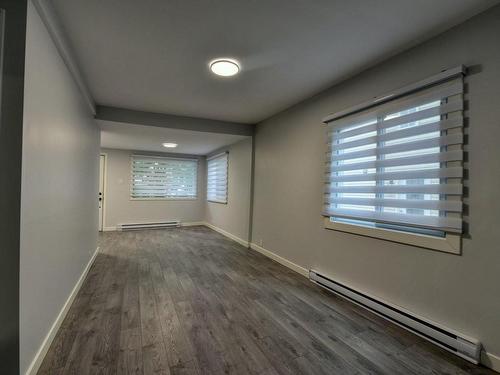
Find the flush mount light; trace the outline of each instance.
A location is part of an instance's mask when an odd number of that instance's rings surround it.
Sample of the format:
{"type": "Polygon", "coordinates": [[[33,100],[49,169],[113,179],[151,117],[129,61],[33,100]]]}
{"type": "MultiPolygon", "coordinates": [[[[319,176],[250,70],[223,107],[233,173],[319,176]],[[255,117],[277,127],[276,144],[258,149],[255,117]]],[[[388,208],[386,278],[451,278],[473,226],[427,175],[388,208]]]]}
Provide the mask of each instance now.
{"type": "Polygon", "coordinates": [[[177,143],[173,143],[165,142],[167,143],[162,143],[162,146],[168,148],[174,148],[178,146],[178,144],[177,143]]]}
{"type": "Polygon", "coordinates": [[[222,76],[228,77],[229,76],[233,76],[240,72],[240,68],[239,64],[236,60],[225,58],[221,58],[212,61],[209,65],[212,72],[217,75],[222,76]]]}

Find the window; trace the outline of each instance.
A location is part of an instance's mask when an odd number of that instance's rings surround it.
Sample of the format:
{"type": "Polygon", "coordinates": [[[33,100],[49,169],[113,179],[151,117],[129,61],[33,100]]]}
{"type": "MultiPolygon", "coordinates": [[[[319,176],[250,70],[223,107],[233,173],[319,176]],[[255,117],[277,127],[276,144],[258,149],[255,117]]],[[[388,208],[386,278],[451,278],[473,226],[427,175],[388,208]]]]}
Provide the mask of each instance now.
{"type": "Polygon", "coordinates": [[[227,203],[228,187],[228,154],[227,152],[219,154],[207,159],[207,200],[211,202],[223,203],[227,203]]]}
{"type": "Polygon", "coordinates": [[[328,121],[327,184],[325,194],[325,209],[324,214],[327,218],[327,227],[367,235],[448,251],[457,252],[456,244],[462,229],[462,215],[463,105],[463,81],[461,75],[418,91],[355,113],[343,115],[328,121]]]}
{"type": "Polygon", "coordinates": [[[198,161],[195,159],[181,159],[164,157],[133,155],[131,159],[131,199],[194,199],[197,195],[197,177],[198,161]]]}

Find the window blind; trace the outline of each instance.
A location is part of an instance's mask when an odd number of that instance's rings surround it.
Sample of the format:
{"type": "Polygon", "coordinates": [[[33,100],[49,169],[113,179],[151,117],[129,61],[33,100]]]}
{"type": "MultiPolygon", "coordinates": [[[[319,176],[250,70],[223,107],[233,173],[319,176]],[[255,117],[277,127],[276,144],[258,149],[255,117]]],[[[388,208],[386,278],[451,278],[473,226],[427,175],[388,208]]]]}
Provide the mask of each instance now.
{"type": "Polygon", "coordinates": [[[450,232],[462,232],[463,124],[463,78],[460,76],[399,98],[328,122],[328,146],[326,168],[326,183],[324,215],[329,217],[422,228],[450,232]]]}
{"type": "Polygon", "coordinates": [[[228,152],[211,157],[207,161],[207,200],[212,202],[227,203],[228,177],[228,152]]]}
{"type": "Polygon", "coordinates": [[[195,159],[181,159],[164,157],[133,155],[131,159],[131,198],[195,198],[197,194],[197,177],[198,161],[195,159]]]}

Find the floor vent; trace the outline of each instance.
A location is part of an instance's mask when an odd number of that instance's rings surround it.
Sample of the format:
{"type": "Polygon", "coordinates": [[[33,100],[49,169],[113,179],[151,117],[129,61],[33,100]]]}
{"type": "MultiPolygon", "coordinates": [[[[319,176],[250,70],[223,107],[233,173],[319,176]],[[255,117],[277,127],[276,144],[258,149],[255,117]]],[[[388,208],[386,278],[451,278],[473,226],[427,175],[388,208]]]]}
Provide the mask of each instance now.
{"type": "Polygon", "coordinates": [[[339,295],[344,298],[349,300],[406,329],[459,356],[477,365],[480,359],[481,345],[478,341],[464,336],[429,320],[419,317],[412,313],[401,308],[379,300],[333,280],[310,269],[309,274],[310,280],[322,287],[339,295]]]}
{"type": "Polygon", "coordinates": [[[131,230],[152,229],[158,229],[172,227],[180,227],[180,221],[176,220],[178,221],[164,221],[160,222],[140,223],[133,223],[119,224],[117,225],[117,229],[123,231],[131,230]]]}

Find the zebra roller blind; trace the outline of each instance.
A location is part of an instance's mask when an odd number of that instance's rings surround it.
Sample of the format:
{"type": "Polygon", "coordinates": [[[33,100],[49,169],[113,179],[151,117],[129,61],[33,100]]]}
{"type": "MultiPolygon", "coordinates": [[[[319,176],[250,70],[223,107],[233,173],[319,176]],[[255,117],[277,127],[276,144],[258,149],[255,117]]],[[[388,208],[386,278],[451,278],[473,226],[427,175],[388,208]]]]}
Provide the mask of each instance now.
{"type": "Polygon", "coordinates": [[[164,157],[133,155],[131,159],[131,198],[138,198],[163,199],[175,199],[196,198],[197,194],[197,177],[198,161],[195,159],[181,159],[164,157]]]}
{"type": "Polygon", "coordinates": [[[208,167],[207,168],[207,200],[212,202],[223,203],[227,203],[228,177],[228,153],[223,153],[212,157],[207,160],[208,167]]]}
{"type": "Polygon", "coordinates": [[[326,183],[324,215],[335,218],[437,230],[445,232],[462,232],[463,124],[463,79],[461,75],[447,81],[362,111],[328,122],[328,146],[326,168],[326,183]]]}

